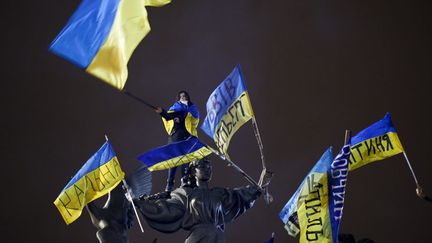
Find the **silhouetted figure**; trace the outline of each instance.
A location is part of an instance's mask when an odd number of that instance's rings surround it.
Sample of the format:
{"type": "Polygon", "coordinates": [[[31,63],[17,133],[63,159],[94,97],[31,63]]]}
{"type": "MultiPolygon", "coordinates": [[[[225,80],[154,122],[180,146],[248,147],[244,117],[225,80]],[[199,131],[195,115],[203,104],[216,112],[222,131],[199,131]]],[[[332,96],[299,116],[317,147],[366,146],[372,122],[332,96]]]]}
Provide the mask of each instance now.
{"type": "Polygon", "coordinates": [[[94,202],[90,202],[87,207],[92,223],[97,229],[96,235],[100,243],[128,243],[127,230],[131,227],[134,216],[131,204],[124,195],[124,191],[121,184],[120,184],[109,193],[108,199],[103,207],[99,208],[94,202]]]}
{"type": "MultiPolygon", "coordinates": [[[[90,202],[86,207],[89,213],[92,223],[97,229],[96,235],[100,243],[129,243],[127,235],[127,230],[130,228],[135,217],[131,203],[126,199],[125,195],[126,191],[122,182],[108,194],[108,198],[105,204],[102,208],[98,207],[94,202],[90,202]]],[[[142,167],[127,177],[126,181],[132,193],[132,198],[136,198],[136,195],[149,194],[151,189],[151,174],[146,167],[142,167]]]]}
{"type": "Polygon", "coordinates": [[[353,235],[351,234],[344,234],[340,233],[338,236],[338,241],[341,243],[374,243],[376,242],[370,239],[364,238],[360,240],[356,241],[353,235]]]}
{"type": "MultiPolygon", "coordinates": [[[[169,136],[168,139],[168,144],[185,140],[191,136],[197,136],[197,128],[199,121],[199,113],[196,105],[192,103],[189,94],[185,91],[180,91],[177,97],[177,101],[166,112],[163,108],[158,107],[155,111],[160,114],[163,119],[164,125],[167,132],[169,136]]],[[[183,177],[186,174],[188,165],[184,164],[180,166],[168,169],[167,182],[165,190],[171,192],[174,188],[174,184],[176,172],[178,167],[181,167],[181,173],[183,177]]]]}
{"type": "Polygon", "coordinates": [[[190,232],[185,242],[187,243],[204,242],[224,242],[224,225],[232,221],[253,206],[255,200],[259,197],[260,193],[258,189],[253,187],[248,186],[234,189],[220,188],[209,188],[208,183],[211,178],[212,172],[212,167],[210,161],[205,158],[191,163],[196,181],[196,187],[183,186],[171,192],[169,199],[149,200],[135,200],[142,214],[151,227],[161,232],[168,233],[174,232],[182,228],[190,232]]]}

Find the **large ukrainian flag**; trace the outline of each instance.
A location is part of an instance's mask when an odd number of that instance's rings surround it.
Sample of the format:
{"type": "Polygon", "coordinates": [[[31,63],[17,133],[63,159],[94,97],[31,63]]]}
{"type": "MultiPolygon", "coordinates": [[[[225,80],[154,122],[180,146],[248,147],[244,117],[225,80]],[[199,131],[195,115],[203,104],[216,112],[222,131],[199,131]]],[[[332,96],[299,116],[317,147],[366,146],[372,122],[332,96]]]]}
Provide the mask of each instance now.
{"type": "Polygon", "coordinates": [[[54,53],[64,58],[97,77],[118,89],[122,90],[126,82],[128,74],[127,63],[133,51],[150,30],[150,26],[147,17],[147,12],[144,6],[163,6],[172,0],[83,0],[64,28],[51,44],[49,49],[54,53]]]}
{"type": "Polygon", "coordinates": [[[201,159],[207,156],[212,153],[208,148],[195,137],[191,136],[188,139],[181,141],[162,146],[140,155],[137,159],[143,162],[147,166],[149,171],[163,170],[171,168],[194,161],[201,159]]]}
{"type": "Polygon", "coordinates": [[[117,158],[112,148],[111,144],[107,141],[83,166],[66,186],[54,202],[54,204],[57,208],[62,216],[66,224],[70,224],[80,216],[85,205],[94,200],[106,194],[119,184],[125,175],[121,168],[117,158]]]}
{"type": "Polygon", "coordinates": [[[369,163],[387,158],[403,152],[403,148],[392,122],[390,113],[387,113],[383,119],[373,124],[360,132],[352,138],[351,154],[349,168],[350,171],[354,170],[369,163]]]}

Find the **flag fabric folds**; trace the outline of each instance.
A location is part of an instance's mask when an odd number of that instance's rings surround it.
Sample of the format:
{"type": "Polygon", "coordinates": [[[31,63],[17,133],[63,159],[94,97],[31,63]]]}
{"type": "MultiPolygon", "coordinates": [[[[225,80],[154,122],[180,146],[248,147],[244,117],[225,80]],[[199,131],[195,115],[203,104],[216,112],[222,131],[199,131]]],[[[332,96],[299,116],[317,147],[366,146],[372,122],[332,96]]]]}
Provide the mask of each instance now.
{"type": "Polygon", "coordinates": [[[206,104],[207,114],[200,128],[209,136],[214,139],[217,146],[222,153],[227,155],[227,150],[231,139],[234,134],[239,128],[253,117],[253,111],[251,105],[249,96],[243,81],[243,76],[241,72],[240,65],[237,65],[224,81],[216,88],[210,96],[206,104]]]}
{"type": "Polygon", "coordinates": [[[285,225],[285,228],[288,232],[288,234],[294,237],[300,232],[300,227],[298,219],[297,209],[301,207],[304,203],[304,195],[301,195],[302,189],[306,186],[311,186],[311,180],[316,178],[318,172],[321,173],[321,178],[326,171],[327,167],[333,159],[332,148],[330,147],[321,157],[319,160],[301,183],[299,187],[284,207],[280,213],[279,216],[285,225]]]}
{"type": "MultiPolygon", "coordinates": [[[[193,136],[197,137],[197,129],[199,122],[199,112],[196,105],[195,104],[189,105],[182,104],[179,100],[172,105],[167,112],[167,113],[178,112],[184,112],[185,121],[184,122],[187,131],[193,136]]],[[[166,130],[169,135],[170,135],[174,126],[174,121],[172,120],[167,121],[166,119],[162,117],[162,120],[164,124],[166,130]]]]}
{"type": "Polygon", "coordinates": [[[106,194],[119,184],[125,175],[121,168],[118,160],[112,148],[111,144],[107,141],[83,166],[60,193],[54,203],[62,216],[66,224],[70,224],[80,216],[85,205],[90,202],[106,194]]]}
{"type": "Polygon", "coordinates": [[[392,122],[390,114],[388,112],[383,119],[373,124],[360,132],[352,138],[351,154],[349,168],[350,171],[354,170],[369,163],[387,158],[403,152],[403,148],[392,122]]]}
{"type": "Polygon", "coordinates": [[[54,53],[64,58],[93,75],[118,89],[123,90],[128,75],[127,64],[135,48],[148,33],[150,29],[145,6],[162,6],[169,3],[172,0],[83,0],[66,25],[50,45],[49,50],[54,53]]]}
{"type": "Polygon", "coordinates": [[[345,189],[348,172],[348,168],[350,153],[350,145],[346,144],[341,150],[334,160],[332,160],[332,152],[331,147],[327,150],[302,182],[299,188],[285,206],[280,213],[280,217],[285,224],[285,227],[290,235],[294,236],[300,233],[300,243],[311,242],[316,242],[325,243],[336,242],[344,204],[345,189]]]}
{"type": "Polygon", "coordinates": [[[211,154],[211,150],[208,149],[205,144],[201,143],[196,137],[191,136],[188,139],[162,146],[140,155],[137,159],[143,162],[147,166],[149,171],[163,170],[171,168],[197,160],[201,159],[211,154]]]}

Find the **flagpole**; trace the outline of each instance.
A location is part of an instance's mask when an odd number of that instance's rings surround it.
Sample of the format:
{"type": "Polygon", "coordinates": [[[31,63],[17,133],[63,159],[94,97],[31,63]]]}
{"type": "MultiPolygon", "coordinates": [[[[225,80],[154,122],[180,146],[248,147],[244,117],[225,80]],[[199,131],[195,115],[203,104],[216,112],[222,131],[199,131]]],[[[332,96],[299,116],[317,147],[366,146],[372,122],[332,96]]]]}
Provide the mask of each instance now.
{"type": "Polygon", "coordinates": [[[418,188],[419,186],[419,184],[416,176],[413,169],[411,164],[409,160],[405,151],[403,151],[403,154],[410,170],[414,179],[414,180],[416,184],[418,188]]]}
{"type": "MultiPolygon", "coordinates": [[[[124,178],[122,180],[124,186],[126,190],[126,195],[127,200],[131,203],[133,208],[142,233],[144,233],[144,230],[140,221],[140,219],[137,212],[135,205],[132,199],[132,194],[131,196],[130,190],[124,178]]],[[[105,138],[107,142],[109,141],[107,136],[105,133],[105,138]]]]}
{"type": "Polygon", "coordinates": [[[232,166],[245,177],[246,181],[247,180],[258,188],[259,188],[260,191],[264,191],[263,190],[255,180],[245,172],[238,166],[233,162],[225,156],[220,153],[215,149],[207,145],[206,145],[212,152],[218,156],[223,160],[227,162],[228,162],[229,166],[232,166]]]}
{"type": "Polygon", "coordinates": [[[252,124],[254,131],[255,136],[257,141],[260,152],[263,169],[266,169],[266,165],[263,150],[263,145],[260,134],[258,127],[258,125],[255,116],[253,116],[252,119],[252,124]]]}
{"type": "Polygon", "coordinates": [[[346,144],[350,143],[351,136],[351,132],[350,130],[346,130],[345,133],[344,145],[348,145],[346,144]]]}
{"type": "Polygon", "coordinates": [[[136,100],[150,108],[153,108],[151,109],[155,110],[158,108],[156,107],[144,100],[136,96],[128,91],[124,90],[122,90],[122,94],[123,93],[129,97],[130,97],[136,100]]]}
{"type": "Polygon", "coordinates": [[[142,233],[144,233],[144,229],[143,228],[138,214],[134,203],[132,199],[132,196],[129,188],[125,180],[126,179],[122,179],[123,185],[125,186],[126,190],[127,198],[128,200],[131,204],[135,213],[136,217],[140,227],[142,233]]]}

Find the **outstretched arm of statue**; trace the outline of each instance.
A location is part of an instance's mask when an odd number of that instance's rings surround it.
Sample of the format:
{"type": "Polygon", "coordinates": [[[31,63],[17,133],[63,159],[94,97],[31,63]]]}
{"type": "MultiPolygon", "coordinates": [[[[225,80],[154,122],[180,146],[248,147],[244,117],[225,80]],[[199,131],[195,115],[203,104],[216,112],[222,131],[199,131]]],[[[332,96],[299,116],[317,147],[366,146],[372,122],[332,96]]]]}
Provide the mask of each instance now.
{"type": "Polygon", "coordinates": [[[225,215],[225,219],[224,219],[226,223],[233,221],[234,219],[238,217],[253,206],[256,199],[261,195],[261,191],[257,187],[253,186],[247,186],[233,189],[225,189],[222,202],[223,204],[225,215]]]}

